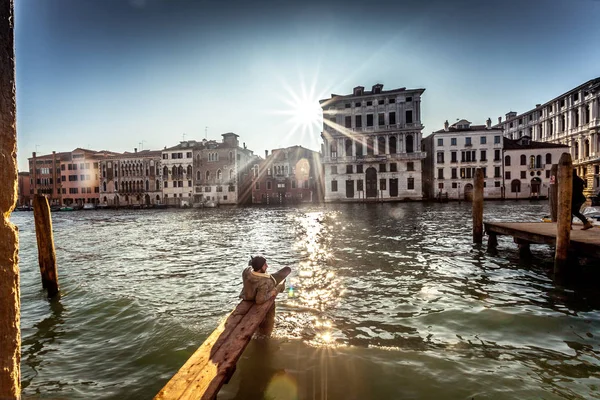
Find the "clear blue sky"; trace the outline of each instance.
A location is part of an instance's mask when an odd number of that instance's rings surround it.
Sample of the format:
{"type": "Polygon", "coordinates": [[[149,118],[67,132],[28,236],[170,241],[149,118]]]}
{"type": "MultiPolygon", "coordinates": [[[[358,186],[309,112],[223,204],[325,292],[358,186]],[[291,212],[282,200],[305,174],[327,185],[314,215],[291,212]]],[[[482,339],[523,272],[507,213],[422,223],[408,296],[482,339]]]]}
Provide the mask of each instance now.
{"type": "Polygon", "coordinates": [[[424,135],[441,128],[444,121],[465,118],[481,124],[490,116],[494,122],[510,110],[522,112],[600,74],[600,0],[464,0],[326,1],[297,1],[85,0],[20,0],[16,2],[17,108],[19,165],[24,171],[31,152],[69,151],[77,147],[131,152],[133,148],[158,149],[177,144],[182,138],[202,140],[207,126],[208,138],[220,140],[223,132],[234,131],[256,154],[264,155],[264,150],[298,144],[316,150],[320,148],[320,127],[298,128],[294,96],[314,102],[333,93],[348,94],[357,85],[369,87],[380,81],[387,89],[400,87],[427,88],[422,101],[424,135]]]}

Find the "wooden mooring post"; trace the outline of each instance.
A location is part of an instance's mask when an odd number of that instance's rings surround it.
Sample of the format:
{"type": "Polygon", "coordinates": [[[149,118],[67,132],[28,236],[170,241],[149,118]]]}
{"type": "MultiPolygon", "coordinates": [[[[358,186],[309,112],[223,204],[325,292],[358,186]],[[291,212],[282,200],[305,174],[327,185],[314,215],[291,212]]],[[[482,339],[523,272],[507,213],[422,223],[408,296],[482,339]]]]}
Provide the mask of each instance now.
{"type": "Polygon", "coordinates": [[[483,190],[484,176],[482,167],[475,170],[472,210],[473,224],[473,242],[481,245],[483,238],[483,190]]]}
{"type": "Polygon", "coordinates": [[[38,257],[43,289],[44,287],[48,292],[48,297],[53,297],[57,295],[59,291],[55,249],[53,238],[51,213],[47,198],[42,195],[35,195],[33,200],[35,227],[38,250],[38,257]]]}
{"type": "Polygon", "coordinates": [[[563,153],[560,158],[558,166],[557,176],[558,180],[557,222],[556,243],[554,269],[555,276],[564,272],[568,262],[568,252],[570,240],[572,215],[571,212],[573,169],[571,155],[568,153],[563,153]]]}
{"type": "Polygon", "coordinates": [[[551,168],[550,176],[551,174],[549,189],[549,198],[551,217],[551,222],[557,222],[557,214],[558,192],[558,164],[553,164],[551,168]]]}
{"type": "Polygon", "coordinates": [[[21,347],[20,318],[20,280],[18,264],[18,231],[9,219],[17,201],[16,114],[15,84],[14,21],[14,4],[12,0],[0,0],[0,399],[19,400],[21,392],[20,373],[21,347]]]}

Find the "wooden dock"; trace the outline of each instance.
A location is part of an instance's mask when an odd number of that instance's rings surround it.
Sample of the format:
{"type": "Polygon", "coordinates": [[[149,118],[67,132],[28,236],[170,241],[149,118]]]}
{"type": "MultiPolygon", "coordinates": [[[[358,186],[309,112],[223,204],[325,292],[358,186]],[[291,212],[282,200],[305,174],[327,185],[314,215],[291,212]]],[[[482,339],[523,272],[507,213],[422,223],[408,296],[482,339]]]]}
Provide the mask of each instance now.
{"type": "MultiPolygon", "coordinates": [[[[489,237],[488,243],[494,248],[497,242],[495,238],[499,235],[505,235],[512,236],[521,249],[525,251],[529,248],[529,244],[544,244],[556,246],[557,223],[533,222],[484,222],[485,230],[489,237]]],[[[570,233],[570,238],[569,249],[580,255],[585,256],[600,257],[600,229],[597,227],[584,231],[581,230],[582,224],[574,224],[573,229],[570,233]]]]}

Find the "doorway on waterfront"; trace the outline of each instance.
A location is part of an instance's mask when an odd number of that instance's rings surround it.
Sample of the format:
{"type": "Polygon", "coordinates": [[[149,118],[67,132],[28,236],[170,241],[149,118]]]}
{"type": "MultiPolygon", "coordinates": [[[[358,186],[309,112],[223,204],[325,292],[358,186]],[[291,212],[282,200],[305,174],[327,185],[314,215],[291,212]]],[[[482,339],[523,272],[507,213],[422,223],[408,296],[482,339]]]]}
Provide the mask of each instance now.
{"type": "Polygon", "coordinates": [[[147,193],[145,196],[145,203],[148,207],[150,204],[150,197],[147,193]]]}
{"type": "Polygon", "coordinates": [[[354,180],[346,180],[346,198],[354,198],[354,180]]]}
{"type": "Polygon", "coordinates": [[[466,184],[464,188],[464,199],[467,201],[472,201],[473,193],[473,185],[469,183],[470,184],[466,184]]]}
{"type": "Polygon", "coordinates": [[[531,181],[531,197],[535,197],[535,198],[539,197],[540,193],[541,181],[541,179],[537,177],[534,177],[531,181]]]}
{"type": "Polygon", "coordinates": [[[371,167],[369,167],[366,171],[366,197],[368,198],[372,198],[377,197],[377,172],[375,168],[371,167]]]}
{"type": "Polygon", "coordinates": [[[396,178],[394,178],[389,180],[389,193],[390,197],[398,197],[398,179],[396,178]]]}

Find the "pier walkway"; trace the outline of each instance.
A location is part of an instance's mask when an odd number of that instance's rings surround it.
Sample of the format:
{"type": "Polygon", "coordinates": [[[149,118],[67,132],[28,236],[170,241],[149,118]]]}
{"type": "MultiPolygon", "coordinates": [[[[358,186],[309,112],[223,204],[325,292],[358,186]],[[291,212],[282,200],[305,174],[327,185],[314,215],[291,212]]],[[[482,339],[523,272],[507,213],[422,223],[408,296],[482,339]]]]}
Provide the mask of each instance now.
{"type": "MultiPolygon", "coordinates": [[[[546,244],[556,246],[557,223],[535,222],[484,222],[485,231],[489,237],[489,245],[495,248],[497,241],[497,235],[504,235],[513,236],[515,242],[523,249],[528,249],[529,244],[546,244]]],[[[573,229],[570,234],[569,250],[574,251],[583,256],[591,256],[600,258],[600,229],[596,227],[585,231],[581,230],[582,225],[574,224],[573,229]]]]}

